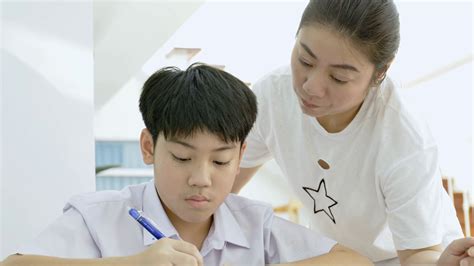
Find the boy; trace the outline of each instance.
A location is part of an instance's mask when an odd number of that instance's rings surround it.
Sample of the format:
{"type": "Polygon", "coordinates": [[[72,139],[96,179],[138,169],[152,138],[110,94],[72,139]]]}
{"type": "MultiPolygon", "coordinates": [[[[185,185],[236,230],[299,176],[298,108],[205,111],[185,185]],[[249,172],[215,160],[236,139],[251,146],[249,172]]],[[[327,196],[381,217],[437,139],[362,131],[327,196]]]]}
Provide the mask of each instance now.
{"type": "Polygon", "coordinates": [[[255,96],[245,84],[226,72],[201,64],[194,64],[185,71],[170,67],[159,70],[145,82],[139,105],[146,128],[141,133],[140,144],[144,162],[154,166],[154,181],[125,188],[121,191],[109,191],[85,194],[73,197],[66,206],[63,215],[38,236],[34,243],[21,253],[43,255],[12,255],[5,261],[6,265],[50,264],[65,265],[76,263],[83,265],[121,264],[134,265],[258,265],[296,261],[314,257],[306,262],[350,264],[370,264],[368,260],[352,251],[346,249],[304,227],[291,223],[273,215],[272,210],[268,205],[239,197],[230,193],[246,145],[244,141],[256,118],[257,105],[255,96]],[[128,206],[142,210],[155,222],[166,237],[159,240],[155,239],[128,215],[128,206]]]}

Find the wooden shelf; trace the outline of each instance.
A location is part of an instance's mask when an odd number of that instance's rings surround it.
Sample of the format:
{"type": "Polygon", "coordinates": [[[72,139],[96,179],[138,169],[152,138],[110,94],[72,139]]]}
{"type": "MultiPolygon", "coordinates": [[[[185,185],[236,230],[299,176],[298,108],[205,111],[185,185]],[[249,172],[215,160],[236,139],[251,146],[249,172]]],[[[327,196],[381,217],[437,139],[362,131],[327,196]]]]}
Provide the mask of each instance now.
{"type": "Polygon", "coordinates": [[[201,51],[201,48],[190,48],[174,47],[166,56],[167,60],[168,59],[175,56],[185,56],[187,61],[188,61],[201,51]]]}
{"type": "Polygon", "coordinates": [[[452,192],[452,198],[457,216],[464,234],[466,236],[466,226],[470,226],[470,235],[474,235],[474,206],[471,204],[469,205],[467,213],[469,216],[469,225],[465,224],[463,204],[466,196],[464,192],[453,191],[451,190],[454,183],[454,179],[450,177],[443,177],[443,186],[448,193],[450,189],[452,192]]]}
{"type": "Polygon", "coordinates": [[[210,66],[211,66],[218,69],[223,70],[225,69],[225,65],[214,64],[210,64],[210,66]]]}

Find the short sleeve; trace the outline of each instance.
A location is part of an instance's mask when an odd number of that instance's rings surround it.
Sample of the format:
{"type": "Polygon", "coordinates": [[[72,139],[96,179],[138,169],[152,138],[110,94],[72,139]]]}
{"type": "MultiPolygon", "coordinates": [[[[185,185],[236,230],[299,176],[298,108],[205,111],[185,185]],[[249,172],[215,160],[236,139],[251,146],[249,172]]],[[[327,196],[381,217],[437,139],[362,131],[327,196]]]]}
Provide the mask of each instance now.
{"type": "Polygon", "coordinates": [[[69,208],[65,213],[51,224],[43,231],[30,243],[19,250],[18,253],[23,254],[27,254],[49,256],[68,258],[101,258],[100,252],[87,227],[81,214],[75,208],[69,208]]]}
{"type": "Polygon", "coordinates": [[[437,147],[435,145],[416,152],[400,161],[391,169],[387,173],[382,183],[382,189],[385,199],[389,226],[392,233],[395,246],[397,250],[414,249],[419,249],[443,243],[445,219],[456,219],[453,211],[449,209],[453,206],[447,202],[448,198],[441,184],[441,178],[438,171],[437,147]]]}
{"type": "Polygon", "coordinates": [[[261,127],[264,126],[263,120],[267,119],[269,110],[268,110],[266,101],[268,101],[261,92],[264,86],[270,82],[261,81],[254,84],[253,91],[257,98],[258,109],[258,113],[256,121],[254,125],[246,139],[247,146],[245,151],[241,162],[240,167],[245,168],[250,168],[258,166],[263,164],[272,158],[272,155],[266,143],[265,138],[262,133],[261,127]]]}
{"type": "Polygon", "coordinates": [[[265,238],[265,260],[267,264],[271,264],[291,262],[314,257],[328,253],[336,243],[336,241],[325,237],[305,227],[276,216],[272,215],[269,219],[270,226],[264,230],[265,238]]]}

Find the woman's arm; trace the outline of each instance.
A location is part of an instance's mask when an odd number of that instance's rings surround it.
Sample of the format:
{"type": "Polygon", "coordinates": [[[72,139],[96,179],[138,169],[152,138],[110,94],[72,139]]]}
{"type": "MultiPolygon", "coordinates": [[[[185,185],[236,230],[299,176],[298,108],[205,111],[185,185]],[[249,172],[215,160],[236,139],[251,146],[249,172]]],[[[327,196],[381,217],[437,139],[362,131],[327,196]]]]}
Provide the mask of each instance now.
{"type": "Polygon", "coordinates": [[[402,266],[416,265],[420,264],[427,265],[436,265],[437,262],[441,254],[442,250],[441,245],[433,246],[421,249],[407,250],[399,250],[397,251],[400,262],[402,266]]]}
{"type": "Polygon", "coordinates": [[[329,253],[312,258],[285,264],[277,264],[282,266],[299,265],[352,265],[369,266],[373,264],[369,259],[350,249],[339,244],[336,244],[330,251],[329,253]]]}
{"type": "Polygon", "coordinates": [[[240,168],[240,171],[236,178],[231,192],[236,194],[240,193],[239,192],[242,188],[254,175],[262,165],[260,165],[255,167],[249,168],[240,168]]]}
{"type": "Polygon", "coordinates": [[[442,247],[439,245],[417,250],[406,250],[398,251],[399,258],[402,266],[409,265],[417,265],[421,264],[428,265],[451,266],[459,266],[462,260],[464,264],[460,265],[474,266],[474,238],[466,237],[454,241],[442,252],[442,247]]]}

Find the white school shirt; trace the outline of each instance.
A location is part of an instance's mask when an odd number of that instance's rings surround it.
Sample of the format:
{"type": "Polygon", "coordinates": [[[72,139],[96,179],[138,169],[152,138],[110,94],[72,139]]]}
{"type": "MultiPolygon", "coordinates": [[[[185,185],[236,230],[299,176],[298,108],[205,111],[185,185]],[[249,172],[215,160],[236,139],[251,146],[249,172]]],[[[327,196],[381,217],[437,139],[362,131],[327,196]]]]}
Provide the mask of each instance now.
{"type": "Polygon", "coordinates": [[[408,112],[393,84],[388,78],[378,87],[370,90],[356,117],[342,132],[328,133],[315,118],[303,113],[293,89],[291,71],[288,66],[276,70],[255,83],[253,90],[257,96],[258,106],[258,115],[256,123],[247,138],[247,146],[240,167],[249,168],[261,165],[273,157],[290,183],[291,188],[309,212],[313,229],[332,239],[361,253],[376,262],[396,257],[396,250],[417,249],[440,244],[445,246],[453,240],[463,236],[452,202],[442,186],[438,163],[438,149],[428,129],[408,112]],[[331,167],[326,171],[317,163],[321,158],[331,167]]]}
{"type": "MultiPolygon", "coordinates": [[[[127,187],[120,191],[106,191],[90,193],[72,197],[64,209],[64,214],[38,235],[34,241],[24,248],[19,253],[71,258],[95,258],[132,255],[141,252],[157,240],[137,223],[128,213],[128,206],[141,210],[157,224],[160,231],[167,237],[179,239],[179,235],[169,220],[156,193],[154,182],[150,182],[127,187]]],[[[328,252],[336,242],[302,226],[290,222],[274,215],[272,209],[268,204],[247,199],[231,193],[215,212],[213,224],[200,252],[203,257],[205,265],[260,265],[293,261],[317,256],[328,252]]]]}

